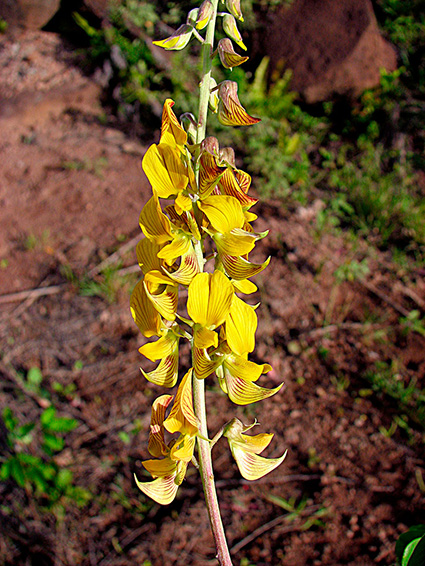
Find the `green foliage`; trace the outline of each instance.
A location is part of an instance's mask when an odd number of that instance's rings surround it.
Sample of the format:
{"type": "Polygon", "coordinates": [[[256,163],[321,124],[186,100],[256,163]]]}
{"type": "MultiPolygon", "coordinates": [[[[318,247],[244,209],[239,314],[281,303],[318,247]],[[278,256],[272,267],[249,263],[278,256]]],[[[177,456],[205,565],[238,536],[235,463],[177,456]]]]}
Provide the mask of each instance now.
{"type": "MultiPolygon", "coordinates": [[[[416,379],[412,378],[408,383],[400,373],[395,362],[389,364],[385,362],[380,361],[375,363],[375,368],[366,372],[365,377],[375,392],[387,395],[396,401],[400,411],[403,412],[416,423],[425,429],[425,391],[418,388],[416,379]]],[[[401,417],[397,419],[396,424],[402,428],[406,428],[407,423],[401,417]]]]}
{"type": "Polygon", "coordinates": [[[425,525],[418,525],[410,527],[408,531],[400,536],[396,544],[396,551],[397,561],[400,566],[422,566],[425,562],[425,525]]]}
{"type": "MultiPolygon", "coordinates": [[[[71,470],[59,466],[55,461],[54,456],[62,451],[65,446],[64,436],[77,427],[78,423],[75,419],[57,416],[57,410],[52,405],[41,413],[38,423],[31,422],[21,425],[10,408],[6,407],[3,412],[3,421],[7,431],[7,443],[9,455],[0,457],[0,481],[13,480],[18,486],[25,489],[29,495],[33,496],[45,507],[63,514],[63,506],[68,501],[73,501],[79,506],[84,505],[90,497],[90,493],[79,487],[73,485],[73,474],[71,470]],[[36,454],[35,437],[40,439],[39,446],[43,454],[42,457],[36,454]]],[[[41,373],[33,367],[29,374],[28,382],[35,386],[39,386],[41,382],[41,373]]]]}

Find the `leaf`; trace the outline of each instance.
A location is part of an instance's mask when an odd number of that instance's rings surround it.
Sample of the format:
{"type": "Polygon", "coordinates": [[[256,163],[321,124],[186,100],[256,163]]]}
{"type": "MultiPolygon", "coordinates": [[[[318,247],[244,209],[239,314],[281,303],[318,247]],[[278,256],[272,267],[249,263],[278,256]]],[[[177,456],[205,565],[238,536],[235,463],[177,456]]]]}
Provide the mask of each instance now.
{"type": "Polygon", "coordinates": [[[37,387],[40,385],[43,379],[41,371],[38,367],[31,367],[28,372],[27,375],[27,383],[31,385],[37,387]]]}
{"type": "Polygon", "coordinates": [[[396,543],[395,550],[398,562],[401,563],[405,548],[412,541],[417,538],[419,538],[425,535],[425,525],[415,525],[410,527],[408,531],[400,535],[396,543]]]}
{"type": "Polygon", "coordinates": [[[425,563],[425,535],[420,538],[415,539],[408,544],[405,549],[403,554],[402,563],[401,561],[402,566],[423,566],[425,563]]]}
{"type": "Polygon", "coordinates": [[[58,473],[55,480],[55,483],[57,487],[63,489],[68,486],[71,485],[73,479],[73,475],[71,471],[67,469],[61,469],[58,473]]]}
{"type": "Polygon", "coordinates": [[[44,433],[43,450],[48,454],[62,450],[64,446],[64,440],[56,435],[54,434],[44,433]]]}

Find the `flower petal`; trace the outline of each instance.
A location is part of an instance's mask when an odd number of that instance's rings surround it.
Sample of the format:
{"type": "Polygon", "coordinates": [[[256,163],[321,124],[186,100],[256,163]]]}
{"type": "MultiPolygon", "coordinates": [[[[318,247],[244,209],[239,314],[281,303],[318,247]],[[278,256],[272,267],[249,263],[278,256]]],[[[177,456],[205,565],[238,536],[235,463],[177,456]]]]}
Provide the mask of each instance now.
{"type": "Polygon", "coordinates": [[[147,337],[158,336],[162,334],[162,321],[159,314],[147,296],[144,284],[144,280],[140,280],[133,291],[130,301],[130,308],[132,316],[136,324],[144,336],[147,337]]]}
{"type": "MultiPolygon", "coordinates": [[[[178,287],[174,285],[162,285],[158,293],[157,274],[160,272],[151,271],[145,276],[144,285],[146,294],[157,311],[168,321],[175,321],[178,299],[178,287]]],[[[164,273],[163,278],[167,277],[164,273]]]]}
{"type": "Polygon", "coordinates": [[[146,495],[161,505],[166,505],[171,503],[175,498],[179,486],[175,482],[176,472],[172,475],[158,478],[149,482],[140,482],[135,475],[134,477],[138,488],[146,495]]]}
{"type": "Polygon", "coordinates": [[[188,295],[187,310],[190,317],[194,322],[199,324],[204,327],[215,328],[222,324],[229,312],[233,294],[233,286],[227,277],[221,271],[215,271],[213,274],[203,273],[196,275],[189,286],[188,295]]]}
{"type": "Polygon", "coordinates": [[[227,233],[236,228],[242,228],[244,221],[244,216],[241,204],[237,199],[232,196],[212,195],[199,202],[199,207],[207,217],[213,228],[218,232],[222,234],[227,233]]]}
{"type": "Polygon", "coordinates": [[[171,476],[176,469],[176,462],[167,457],[163,459],[158,460],[158,459],[152,460],[154,459],[147,460],[142,462],[142,464],[145,468],[151,474],[153,478],[171,476]]]}
{"type": "Polygon", "coordinates": [[[198,433],[199,427],[199,423],[193,409],[192,390],[192,367],[185,375],[180,383],[172,409],[168,417],[164,422],[164,426],[168,432],[172,433],[177,432],[194,436],[198,433]]]}
{"type": "Polygon", "coordinates": [[[229,126],[249,126],[258,123],[261,119],[250,117],[240,103],[238,97],[237,92],[238,86],[236,82],[228,80],[224,80],[219,86],[218,92],[220,101],[219,104],[218,117],[221,124],[229,126]]]}
{"type": "Polygon", "coordinates": [[[196,436],[192,436],[185,434],[180,437],[172,447],[170,453],[170,458],[188,463],[190,462],[193,456],[195,443],[196,441],[196,436]]]}
{"type": "Polygon", "coordinates": [[[241,257],[222,254],[221,259],[222,263],[226,272],[232,279],[243,280],[251,277],[259,273],[267,267],[270,262],[270,256],[263,264],[257,264],[249,262],[248,260],[241,257]]]}
{"type": "Polygon", "coordinates": [[[171,240],[172,240],[171,225],[170,221],[166,215],[162,212],[158,198],[155,193],[144,207],[140,215],[139,223],[142,230],[146,237],[155,242],[156,244],[161,245],[171,240]]]}
{"type": "Polygon", "coordinates": [[[187,286],[190,284],[193,279],[199,272],[199,266],[195,252],[192,244],[190,242],[190,246],[188,252],[182,255],[180,266],[177,270],[171,273],[164,269],[164,271],[171,279],[180,284],[187,286]]]}
{"type": "Polygon", "coordinates": [[[256,480],[264,476],[272,471],[280,465],[286,457],[287,451],[279,458],[275,459],[268,459],[251,452],[246,452],[242,447],[240,443],[231,443],[229,442],[233,456],[236,462],[242,477],[247,480],[256,480]]]}
{"type": "Polygon", "coordinates": [[[165,143],[165,144],[183,146],[187,143],[187,135],[185,131],[181,126],[172,108],[175,102],[171,99],[166,99],[163,108],[161,130],[160,144],[165,143]]]}
{"type": "Polygon", "coordinates": [[[142,162],[142,167],[153,189],[160,198],[168,198],[173,195],[177,194],[187,187],[189,180],[186,167],[182,160],[182,153],[174,147],[164,143],[158,145],[152,144],[146,152],[142,162]]]}
{"type": "Polygon", "coordinates": [[[235,197],[240,203],[242,207],[251,207],[257,203],[258,199],[248,196],[241,186],[238,179],[237,172],[230,169],[227,169],[220,180],[219,185],[220,189],[223,194],[235,197]]]}
{"type": "Polygon", "coordinates": [[[255,381],[263,374],[267,373],[273,369],[269,364],[257,364],[248,360],[244,357],[232,354],[225,356],[223,363],[226,369],[234,378],[243,379],[246,381],[255,381]]]}
{"type": "Polygon", "coordinates": [[[204,379],[212,373],[221,365],[223,361],[222,357],[217,357],[213,360],[208,353],[206,348],[198,348],[195,346],[193,350],[193,354],[194,372],[196,378],[200,379],[204,379]]]}
{"type": "Polygon", "coordinates": [[[283,384],[275,388],[271,389],[264,388],[257,385],[240,377],[234,377],[225,367],[224,373],[229,399],[234,403],[238,405],[246,405],[263,400],[277,393],[282,388],[283,384]]]}
{"type": "Polygon", "coordinates": [[[166,357],[172,355],[178,354],[178,347],[179,337],[173,330],[169,330],[166,335],[163,336],[154,342],[147,343],[142,346],[139,350],[139,352],[150,360],[155,361],[166,357]]]}
{"type": "Polygon", "coordinates": [[[235,353],[242,356],[248,352],[252,352],[255,346],[255,334],[257,327],[257,317],[253,307],[247,304],[234,294],[230,311],[225,324],[226,332],[226,336],[229,348],[235,353]]]}
{"type": "Polygon", "coordinates": [[[174,387],[177,382],[178,376],[178,352],[177,355],[172,354],[161,360],[156,369],[148,373],[146,373],[141,367],[140,370],[144,377],[150,382],[163,387],[174,387]]]}
{"type": "Polygon", "coordinates": [[[231,69],[242,64],[250,58],[246,56],[241,56],[236,53],[233,47],[231,40],[227,38],[222,38],[218,43],[218,53],[222,64],[226,69],[231,69]]]}
{"type": "Polygon", "coordinates": [[[148,447],[149,453],[153,456],[158,458],[167,455],[167,448],[164,441],[164,428],[163,424],[165,417],[166,410],[173,398],[171,395],[163,395],[154,400],[152,407],[150,429],[148,447]]]}
{"type": "Polygon", "coordinates": [[[139,241],[136,247],[136,252],[138,263],[144,274],[145,274],[152,270],[161,270],[161,262],[157,255],[161,248],[162,247],[146,237],[139,241]]]}

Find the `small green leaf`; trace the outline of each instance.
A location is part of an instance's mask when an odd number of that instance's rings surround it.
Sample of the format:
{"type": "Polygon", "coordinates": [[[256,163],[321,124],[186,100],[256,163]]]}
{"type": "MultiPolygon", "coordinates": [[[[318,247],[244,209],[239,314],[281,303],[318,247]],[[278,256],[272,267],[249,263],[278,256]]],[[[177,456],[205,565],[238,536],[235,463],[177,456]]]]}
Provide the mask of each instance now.
{"type": "Polygon", "coordinates": [[[55,480],[55,483],[58,488],[63,489],[70,485],[71,484],[73,479],[73,475],[71,471],[67,469],[61,469],[58,473],[55,480]]]}
{"type": "Polygon", "coordinates": [[[53,419],[55,418],[56,410],[53,406],[50,406],[41,414],[40,421],[43,426],[44,427],[49,428],[49,426],[53,419]]]}
{"type": "Polygon", "coordinates": [[[33,386],[34,386],[38,387],[41,383],[43,379],[41,371],[39,368],[34,366],[30,368],[27,374],[27,382],[33,386]]]}
{"type": "Polygon", "coordinates": [[[78,425],[78,423],[75,419],[63,417],[54,417],[49,423],[47,427],[51,432],[65,433],[69,432],[75,429],[78,425]]]}
{"type": "Polygon", "coordinates": [[[14,416],[12,411],[9,407],[5,407],[3,411],[3,420],[6,427],[10,432],[13,432],[18,422],[16,418],[14,416]]]}
{"type": "Polygon", "coordinates": [[[48,433],[44,433],[44,437],[43,448],[46,453],[49,454],[52,452],[57,452],[62,450],[64,446],[64,440],[56,435],[48,433]]]}
{"type": "Polygon", "coordinates": [[[10,478],[11,474],[11,463],[9,459],[8,461],[4,462],[0,468],[0,481],[4,481],[10,478]]]}
{"type": "Polygon", "coordinates": [[[26,481],[25,474],[20,462],[17,458],[14,458],[10,460],[10,474],[14,479],[19,486],[21,487],[25,487],[26,481]]]}
{"type": "Polygon", "coordinates": [[[120,431],[118,434],[119,438],[121,439],[123,443],[127,445],[130,444],[131,441],[129,435],[124,431],[120,431]]]}

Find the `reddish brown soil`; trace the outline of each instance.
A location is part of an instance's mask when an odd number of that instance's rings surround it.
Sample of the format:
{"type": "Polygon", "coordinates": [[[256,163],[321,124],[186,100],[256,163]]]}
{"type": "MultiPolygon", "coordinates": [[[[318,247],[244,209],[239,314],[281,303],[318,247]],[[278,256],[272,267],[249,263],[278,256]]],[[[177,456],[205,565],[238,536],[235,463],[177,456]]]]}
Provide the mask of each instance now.
{"type": "MultiPolygon", "coordinates": [[[[0,483],[0,562],[5,565],[126,566],[140,564],[159,566],[215,564],[214,550],[198,474],[192,467],[173,504],[165,509],[148,502],[133,485],[133,472],[141,473],[140,460],[146,458],[151,402],[161,392],[144,381],[137,368],[145,363],[136,350],[143,341],[131,319],[128,306],[131,276],[122,274],[114,301],[84,296],[64,276],[65,271],[80,278],[89,271],[100,282],[95,266],[118,249],[125,267],[135,265],[134,250],[124,253],[125,242],[138,235],[138,215],[150,192],[138,163],[146,146],[101,121],[96,88],[69,63],[58,38],[49,34],[29,34],[19,41],[3,38],[0,47],[0,64],[9,81],[8,91],[3,90],[1,126],[0,199],[0,338],[1,410],[8,404],[22,422],[36,421],[47,402],[41,395],[26,393],[16,373],[37,366],[43,371],[43,383],[60,415],[76,418],[80,426],[67,436],[66,449],[57,456],[58,464],[70,467],[75,475],[75,483],[89,490],[93,497],[82,510],[69,503],[62,521],[42,509],[33,497],[10,481],[0,483]],[[76,384],[76,393],[65,396],[54,392],[53,383],[76,384]],[[10,294],[50,286],[55,294],[10,296],[10,294]],[[25,60],[33,56],[34,77],[25,88],[25,60]],[[58,87],[41,89],[54,65],[58,87]],[[128,432],[131,444],[123,443],[121,432],[128,432]],[[76,92],[86,92],[79,101],[76,92]]],[[[270,228],[270,236],[259,244],[253,258],[273,257],[270,267],[256,278],[261,302],[255,359],[269,361],[274,369],[264,381],[265,386],[285,381],[285,389],[273,398],[245,409],[233,406],[210,379],[208,397],[211,434],[236,414],[246,423],[258,418],[262,430],[276,433],[268,455],[274,457],[288,449],[287,459],[279,469],[254,484],[241,479],[224,440],[213,451],[223,518],[236,565],[246,556],[250,564],[292,566],[393,565],[395,539],[410,525],[423,520],[425,467],[422,428],[410,418],[408,432],[398,426],[391,438],[382,433],[405,410],[383,393],[372,393],[364,376],[378,361],[393,362],[400,381],[406,384],[414,377],[419,388],[425,388],[424,338],[413,332],[403,333],[398,320],[405,309],[423,308],[424,278],[412,265],[402,268],[391,262],[390,255],[330,233],[317,233],[315,220],[321,202],[287,212],[276,201],[257,205],[257,230],[270,228]],[[333,272],[347,261],[369,258],[370,273],[365,280],[336,284],[333,272]],[[277,498],[307,503],[296,517],[277,504],[277,498]]],[[[183,347],[182,372],[188,355],[183,347]]]]}

